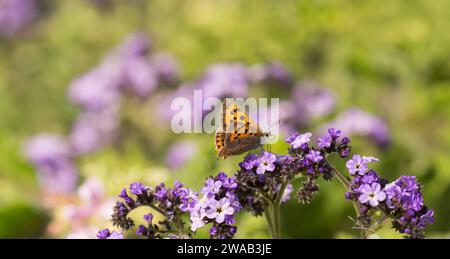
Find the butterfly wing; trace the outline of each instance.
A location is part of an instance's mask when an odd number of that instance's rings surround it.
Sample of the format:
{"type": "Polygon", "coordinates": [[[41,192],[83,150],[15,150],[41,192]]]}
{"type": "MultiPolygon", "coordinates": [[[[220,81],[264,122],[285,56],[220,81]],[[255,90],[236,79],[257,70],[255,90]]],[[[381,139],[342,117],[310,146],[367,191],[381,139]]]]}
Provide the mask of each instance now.
{"type": "Polygon", "coordinates": [[[221,127],[217,130],[215,138],[216,147],[216,151],[219,157],[225,158],[234,155],[238,155],[261,146],[261,138],[264,134],[260,129],[259,125],[238,105],[234,102],[223,101],[221,127]]]}
{"type": "Polygon", "coordinates": [[[233,140],[238,137],[237,134],[241,134],[239,136],[245,137],[246,136],[252,136],[256,135],[261,134],[260,128],[257,122],[252,119],[239,105],[232,101],[224,100],[222,105],[222,123],[221,128],[223,132],[224,132],[236,135],[230,140],[233,140]]]}

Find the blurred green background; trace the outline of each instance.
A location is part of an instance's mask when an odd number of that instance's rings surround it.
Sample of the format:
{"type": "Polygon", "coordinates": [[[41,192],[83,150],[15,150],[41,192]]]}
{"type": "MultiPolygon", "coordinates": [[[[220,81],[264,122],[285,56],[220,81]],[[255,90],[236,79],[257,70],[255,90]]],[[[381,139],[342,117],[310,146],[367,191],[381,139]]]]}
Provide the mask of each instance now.
{"type": "MultiPolygon", "coordinates": [[[[108,51],[118,45],[130,33],[143,30],[150,36],[154,50],[170,52],[179,61],[182,80],[192,80],[201,76],[207,66],[213,63],[238,62],[249,64],[279,60],[294,74],[296,80],[313,80],[337,93],[337,111],[356,106],[383,118],[388,125],[392,143],[388,148],[378,148],[362,137],[353,139],[353,150],[358,153],[376,156],[382,161],[374,166],[381,175],[392,180],[402,174],[417,175],[423,184],[426,203],[436,211],[436,222],[427,231],[428,237],[448,237],[450,232],[450,173],[448,169],[450,165],[450,33],[450,1],[444,1],[307,1],[228,1],[222,0],[176,1],[172,0],[134,1],[70,1],[39,0],[41,15],[19,36],[0,39],[0,237],[65,237],[72,231],[66,226],[54,232],[48,230],[51,225],[64,223],[55,222],[55,207],[48,206],[36,180],[36,171],[23,155],[23,146],[30,137],[41,132],[67,134],[79,111],[67,98],[67,87],[73,79],[98,64],[108,51]]],[[[234,173],[242,156],[216,162],[212,135],[176,135],[168,131],[161,135],[159,124],[166,123],[153,119],[139,130],[146,132],[146,142],[131,129],[119,147],[112,145],[95,154],[84,156],[76,161],[83,180],[95,176],[103,182],[108,197],[113,197],[132,181],[141,181],[150,185],[177,179],[198,190],[206,176],[214,175],[219,171],[234,173]],[[178,170],[169,170],[165,164],[166,144],[177,139],[191,139],[199,143],[199,149],[194,159],[178,170]]],[[[344,191],[337,182],[321,184],[321,191],[312,205],[300,205],[293,199],[283,207],[283,237],[295,238],[357,237],[348,216],[353,216],[351,204],[343,198],[344,191]]],[[[238,220],[238,237],[268,237],[264,219],[242,214],[238,220]]],[[[149,120],[146,107],[124,102],[123,112],[130,121],[149,120]]],[[[388,226],[379,233],[384,237],[399,237],[388,226]]],[[[273,152],[286,153],[287,146],[281,142],[272,147],[273,152]]],[[[93,225],[97,228],[110,226],[107,220],[93,225]]],[[[274,92],[282,97],[288,95],[281,87],[274,92]]]]}

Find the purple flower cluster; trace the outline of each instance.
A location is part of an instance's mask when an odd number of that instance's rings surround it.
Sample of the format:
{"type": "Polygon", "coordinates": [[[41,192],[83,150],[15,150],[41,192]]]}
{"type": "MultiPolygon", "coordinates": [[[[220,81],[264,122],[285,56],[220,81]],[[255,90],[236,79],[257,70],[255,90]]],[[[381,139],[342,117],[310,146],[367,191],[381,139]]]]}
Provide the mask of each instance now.
{"type": "MultiPolygon", "coordinates": [[[[131,211],[140,206],[147,206],[166,218],[163,221],[153,222],[153,214],[148,214],[144,215],[145,225],[139,225],[136,229],[136,235],[147,238],[189,238],[193,236],[197,229],[202,227],[207,224],[211,224],[210,233],[211,238],[225,239],[232,238],[237,230],[235,223],[235,215],[241,208],[238,198],[234,192],[237,187],[237,183],[235,177],[229,177],[224,173],[219,173],[217,176],[208,178],[204,186],[201,190],[201,196],[192,190],[183,186],[180,182],[176,181],[173,188],[167,188],[163,182],[153,189],[138,182],[130,184],[129,189],[124,188],[118,196],[122,199],[116,203],[112,217],[112,224],[119,227],[125,231],[132,229],[135,225],[133,220],[128,216],[131,211]],[[190,227],[186,229],[184,220],[186,214],[190,216],[190,227]]],[[[98,235],[103,237],[109,235],[102,233],[108,230],[101,230],[98,235]]]]}
{"type": "Polygon", "coordinates": [[[248,154],[239,165],[240,169],[235,175],[238,188],[235,191],[243,207],[254,215],[261,215],[266,209],[270,202],[273,202],[279,198],[281,202],[286,202],[290,199],[290,195],[292,192],[292,185],[288,184],[286,186],[281,194],[281,184],[287,181],[291,174],[287,167],[290,165],[291,157],[287,156],[277,156],[277,155],[267,151],[263,151],[258,154],[248,154]]]}
{"type": "Polygon", "coordinates": [[[158,54],[148,57],[150,50],[150,40],[142,33],[134,33],[125,39],[123,43],[106,56],[100,64],[72,82],[68,91],[68,96],[72,102],[82,107],[84,111],[75,122],[71,133],[70,139],[77,155],[96,151],[112,141],[116,134],[119,124],[119,118],[118,114],[121,102],[121,98],[126,92],[143,99],[148,98],[158,85],[175,82],[178,74],[178,66],[172,57],[166,54],[158,54]]]}
{"type": "Polygon", "coordinates": [[[11,37],[15,35],[22,30],[34,20],[37,14],[37,6],[34,0],[2,0],[0,3],[0,36],[7,38],[11,37]]]}
{"type": "Polygon", "coordinates": [[[232,238],[238,229],[235,226],[235,216],[241,209],[238,197],[234,192],[237,187],[237,183],[235,177],[229,177],[221,171],[217,176],[208,178],[206,181],[204,186],[201,190],[202,197],[200,198],[196,196],[191,198],[191,206],[188,206],[188,210],[190,214],[191,226],[191,231],[195,231],[200,228],[209,223],[213,224],[212,225],[209,231],[211,238],[226,239],[232,238]]]}
{"type": "Polygon", "coordinates": [[[395,229],[411,238],[424,238],[424,230],[427,225],[434,223],[434,210],[430,209],[424,204],[420,186],[416,180],[416,176],[402,176],[395,181],[385,186],[385,192],[387,196],[386,202],[387,210],[394,218],[393,225],[395,229]]]}
{"type": "Polygon", "coordinates": [[[153,224],[153,214],[148,214],[144,216],[147,226],[139,225],[136,232],[140,236],[148,238],[163,238],[176,233],[180,238],[183,233],[189,235],[185,231],[182,216],[194,206],[193,201],[197,199],[198,194],[189,189],[184,187],[182,183],[176,181],[173,188],[167,188],[163,182],[153,189],[138,182],[130,184],[129,191],[129,195],[125,187],[121,192],[119,196],[122,200],[116,202],[112,219],[113,225],[119,227],[124,230],[130,230],[134,225],[134,221],[127,215],[134,209],[141,206],[148,206],[164,216],[164,220],[157,222],[159,224],[153,224]]]}
{"type": "Polygon", "coordinates": [[[346,198],[355,201],[359,203],[359,214],[358,223],[362,228],[369,228],[372,222],[371,213],[375,210],[379,210],[392,219],[393,227],[401,233],[405,234],[409,238],[424,238],[424,230],[427,225],[433,223],[434,219],[434,211],[427,208],[424,204],[420,186],[417,182],[415,176],[402,176],[394,182],[390,183],[386,180],[379,177],[376,171],[368,168],[368,163],[379,160],[375,158],[358,155],[354,155],[353,158],[346,163],[347,168],[352,178],[349,185],[349,190],[346,194],[346,198]]]}
{"type": "Polygon", "coordinates": [[[350,141],[347,137],[341,137],[343,131],[330,128],[327,135],[324,136],[317,139],[318,148],[309,145],[312,135],[310,132],[302,134],[295,133],[286,139],[286,140],[290,146],[289,152],[291,157],[290,166],[290,171],[295,174],[300,173],[304,173],[307,178],[303,183],[296,196],[297,200],[302,203],[309,203],[312,201],[314,194],[318,192],[319,188],[316,182],[317,178],[322,175],[325,180],[330,180],[333,175],[333,170],[332,168],[325,158],[332,153],[337,153],[339,157],[344,158],[348,156],[351,149],[352,148],[348,145],[350,141]]]}

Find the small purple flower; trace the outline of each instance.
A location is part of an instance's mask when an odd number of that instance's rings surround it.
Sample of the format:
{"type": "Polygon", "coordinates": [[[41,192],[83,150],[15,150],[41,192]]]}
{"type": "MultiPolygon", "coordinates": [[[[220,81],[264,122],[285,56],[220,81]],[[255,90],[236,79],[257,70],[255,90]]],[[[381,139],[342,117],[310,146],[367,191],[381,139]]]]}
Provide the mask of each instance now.
{"type": "Polygon", "coordinates": [[[364,175],[360,177],[360,183],[363,184],[367,184],[371,185],[374,182],[378,182],[379,180],[379,178],[376,172],[372,170],[371,170],[365,174],[364,175]]]}
{"type": "Polygon", "coordinates": [[[236,180],[235,177],[232,177],[228,178],[228,177],[225,173],[221,172],[220,171],[216,178],[220,181],[222,182],[222,186],[227,189],[231,190],[236,188],[237,186],[236,180]]]}
{"type": "Polygon", "coordinates": [[[296,149],[309,142],[311,137],[312,137],[312,133],[308,132],[307,133],[301,134],[295,133],[286,139],[287,143],[288,142],[292,148],[296,149]]]}
{"type": "Polygon", "coordinates": [[[306,156],[306,158],[315,163],[316,163],[322,160],[323,158],[323,156],[322,156],[320,151],[316,151],[311,149],[309,153],[306,156]]]}
{"type": "Polygon", "coordinates": [[[198,202],[198,194],[190,189],[185,188],[180,192],[182,193],[181,196],[182,197],[181,202],[182,202],[179,207],[181,211],[185,212],[194,210],[196,205],[198,202]]]}
{"type": "Polygon", "coordinates": [[[434,210],[430,209],[427,212],[420,217],[420,220],[423,225],[427,225],[435,223],[434,222],[434,210]]]}
{"type": "Polygon", "coordinates": [[[384,190],[387,196],[388,200],[394,199],[398,199],[401,197],[402,193],[402,189],[394,182],[392,183],[390,183],[385,186],[384,190]]]}
{"type": "Polygon", "coordinates": [[[222,186],[222,182],[220,181],[213,181],[215,180],[210,178],[205,182],[205,186],[201,189],[201,191],[204,195],[217,194],[222,186]]]}
{"type": "Polygon", "coordinates": [[[275,170],[275,166],[274,162],[276,161],[276,155],[268,152],[264,151],[261,156],[259,160],[259,165],[257,168],[256,173],[259,174],[263,174],[267,171],[273,171],[275,170]]]}
{"type": "Polygon", "coordinates": [[[321,148],[329,148],[331,145],[332,141],[332,137],[330,135],[326,135],[323,137],[321,137],[317,139],[318,146],[321,148]]]}
{"type": "Polygon", "coordinates": [[[109,229],[104,229],[99,231],[98,231],[97,235],[96,235],[98,239],[123,239],[123,234],[119,232],[113,231],[111,233],[109,229]]]}
{"type": "Polygon", "coordinates": [[[359,190],[361,193],[358,199],[360,203],[365,204],[365,203],[369,203],[372,207],[374,207],[378,206],[379,202],[384,201],[386,198],[386,194],[381,189],[381,187],[379,183],[372,183],[372,185],[365,184],[360,187],[359,190]]]}
{"type": "Polygon", "coordinates": [[[156,199],[161,201],[165,199],[167,196],[167,188],[166,190],[165,185],[166,184],[162,183],[160,185],[155,188],[155,195],[156,199]]]}
{"type": "Polygon", "coordinates": [[[191,213],[190,217],[191,223],[191,231],[195,231],[199,228],[203,227],[205,224],[205,219],[204,221],[205,213],[204,209],[201,209],[197,211],[191,213]]]}
{"type": "Polygon", "coordinates": [[[143,183],[138,182],[130,184],[130,192],[135,195],[139,195],[143,194],[146,190],[146,187],[142,184],[143,183]]]}
{"type": "Polygon", "coordinates": [[[223,185],[223,187],[227,188],[229,190],[235,189],[237,188],[237,184],[236,179],[235,177],[229,177],[231,178],[227,178],[222,181],[223,185]]]}
{"type": "Polygon", "coordinates": [[[351,160],[347,161],[346,166],[349,171],[350,174],[353,175],[357,173],[360,175],[364,175],[367,172],[368,168],[367,164],[371,162],[376,162],[380,161],[377,158],[371,157],[362,156],[362,157],[358,154],[354,154],[351,160]]]}
{"type": "Polygon", "coordinates": [[[142,236],[146,235],[147,230],[145,226],[143,225],[139,225],[136,231],[136,233],[138,236],[142,236]]]}
{"type": "Polygon", "coordinates": [[[144,215],[144,219],[148,224],[152,224],[153,216],[153,214],[149,213],[144,215]]]}
{"type": "Polygon", "coordinates": [[[212,237],[213,236],[217,235],[217,227],[216,226],[212,226],[209,231],[209,233],[212,237]]]}
{"type": "Polygon", "coordinates": [[[337,130],[334,128],[329,128],[328,131],[329,134],[332,139],[335,139],[339,138],[342,133],[342,131],[341,130],[337,130]]]}
{"type": "Polygon", "coordinates": [[[123,233],[114,231],[112,231],[110,236],[106,239],[124,239],[123,233]]]}
{"type": "Polygon", "coordinates": [[[259,166],[259,156],[256,154],[248,154],[240,164],[240,167],[246,170],[251,170],[254,168],[259,166]]]}
{"type": "Polygon", "coordinates": [[[120,198],[124,199],[127,204],[132,204],[134,203],[133,199],[129,197],[127,193],[126,188],[123,188],[119,196],[120,198]]]}
{"type": "Polygon", "coordinates": [[[225,218],[225,216],[229,215],[233,215],[234,212],[234,208],[230,206],[230,202],[228,198],[227,199],[226,197],[219,200],[211,199],[208,202],[209,207],[206,212],[206,216],[210,219],[215,219],[216,222],[220,224],[220,223],[224,222],[225,218]]]}
{"type": "Polygon", "coordinates": [[[105,228],[107,229],[99,230],[98,233],[96,235],[97,238],[100,239],[107,239],[110,235],[111,234],[109,229],[105,228]]]}
{"type": "Polygon", "coordinates": [[[395,184],[401,187],[402,187],[403,190],[407,192],[414,192],[419,190],[419,186],[416,180],[416,177],[414,176],[402,176],[395,181],[395,184]]]}

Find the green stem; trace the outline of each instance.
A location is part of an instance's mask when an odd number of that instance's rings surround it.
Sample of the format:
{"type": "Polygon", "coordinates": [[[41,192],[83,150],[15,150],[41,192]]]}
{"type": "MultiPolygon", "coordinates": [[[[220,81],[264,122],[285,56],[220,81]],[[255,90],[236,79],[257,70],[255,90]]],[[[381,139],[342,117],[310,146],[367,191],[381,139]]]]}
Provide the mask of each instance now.
{"type": "MultiPolygon", "coordinates": [[[[326,159],[327,164],[331,167],[335,174],[337,179],[338,179],[347,191],[349,190],[349,184],[350,186],[349,179],[346,177],[335,167],[327,160],[326,159]]],[[[357,219],[359,218],[360,214],[360,208],[358,203],[354,201],[352,201],[355,211],[357,219]]],[[[361,228],[360,235],[362,239],[367,239],[367,232],[364,226],[360,226],[361,228]]]]}
{"type": "Polygon", "coordinates": [[[280,215],[279,208],[279,204],[274,204],[273,208],[274,220],[274,228],[273,239],[280,239],[281,236],[280,231],[280,222],[279,213],[280,215]]]}
{"type": "Polygon", "coordinates": [[[271,211],[270,213],[271,208],[270,207],[271,207],[269,204],[269,209],[268,207],[264,212],[265,217],[267,222],[269,226],[269,231],[271,236],[273,237],[275,232],[274,228],[273,219],[271,215],[271,211]]]}
{"type": "Polygon", "coordinates": [[[284,179],[278,192],[276,196],[276,199],[273,205],[274,225],[275,229],[275,233],[273,234],[273,238],[276,239],[282,238],[281,237],[281,231],[280,212],[280,206],[282,197],[284,192],[287,185],[287,183],[286,179],[284,179]]]}

